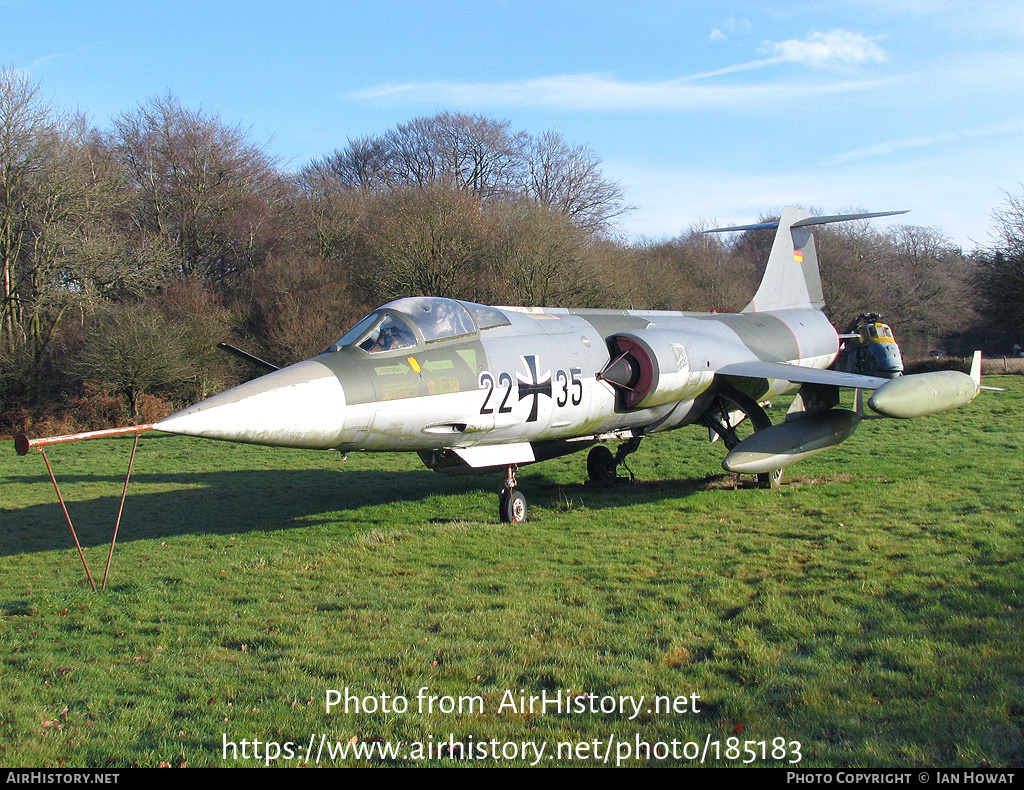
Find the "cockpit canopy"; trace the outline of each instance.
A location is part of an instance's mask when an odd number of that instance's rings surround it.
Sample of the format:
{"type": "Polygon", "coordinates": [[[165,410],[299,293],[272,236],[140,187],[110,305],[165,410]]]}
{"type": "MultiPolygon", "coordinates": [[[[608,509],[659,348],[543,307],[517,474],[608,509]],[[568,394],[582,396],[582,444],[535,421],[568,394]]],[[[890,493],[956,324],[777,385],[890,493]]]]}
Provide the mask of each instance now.
{"type": "Polygon", "coordinates": [[[861,335],[872,342],[895,342],[891,328],[887,325],[881,322],[877,322],[860,328],[861,335]]]}
{"type": "Polygon", "coordinates": [[[510,324],[509,319],[500,310],[487,306],[439,297],[408,297],[388,303],[364,318],[327,350],[336,351],[354,345],[369,353],[411,349],[423,343],[431,343],[458,337],[465,337],[478,334],[480,330],[510,324]]]}

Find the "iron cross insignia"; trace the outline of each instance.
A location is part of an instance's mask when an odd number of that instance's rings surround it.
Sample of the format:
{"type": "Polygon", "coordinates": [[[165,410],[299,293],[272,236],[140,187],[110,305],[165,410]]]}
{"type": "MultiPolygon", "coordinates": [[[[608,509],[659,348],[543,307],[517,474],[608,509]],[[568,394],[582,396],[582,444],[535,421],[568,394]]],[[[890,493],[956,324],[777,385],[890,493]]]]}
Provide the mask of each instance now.
{"type": "Polygon", "coordinates": [[[529,416],[525,422],[537,421],[539,396],[543,394],[550,398],[552,397],[552,387],[550,370],[546,373],[543,380],[538,379],[537,357],[533,355],[520,357],[526,366],[530,375],[529,380],[517,372],[519,401],[530,396],[534,398],[529,416]]]}

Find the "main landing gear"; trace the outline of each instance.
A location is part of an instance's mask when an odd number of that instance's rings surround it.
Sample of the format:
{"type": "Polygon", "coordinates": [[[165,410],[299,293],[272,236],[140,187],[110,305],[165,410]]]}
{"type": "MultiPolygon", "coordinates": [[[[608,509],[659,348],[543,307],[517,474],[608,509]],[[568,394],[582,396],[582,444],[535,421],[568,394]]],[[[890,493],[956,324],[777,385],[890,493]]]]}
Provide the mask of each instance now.
{"type": "MultiPolygon", "coordinates": [[[[752,398],[731,387],[724,387],[718,393],[714,403],[703,416],[702,421],[712,432],[722,439],[729,452],[752,433],[771,426],[770,419],[762,407],[752,398]]],[[[783,470],[778,469],[756,475],[759,488],[774,489],[780,487],[783,470]]]]}
{"type": "Polygon", "coordinates": [[[609,484],[626,479],[617,477],[617,469],[619,465],[623,466],[629,474],[629,481],[635,480],[635,476],[625,462],[626,457],[637,450],[643,436],[634,436],[619,447],[614,455],[606,445],[597,445],[590,450],[587,459],[588,480],[598,484],[609,484]]]}
{"type": "Polygon", "coordinates": [[[527,504],[526,497],[518,487],[515,477],[517,465],[506,466],[506,478],[502,489],[499,495],[499,515],[502,523],[515,524],[525,522],[527,515],[527,504]]]}
{"type": "MultiPolygon", "coordinates": [[[[628,480],[634,480],[635,476],[625,463],[626,457],[637,450],[643,436],[634,436],[621,444],[614,454],[607,446],[600,444],[590,450],[587,460],[587,470],[590,481],[599,484],[608,484],[628,480]],[[626,468],[630,478],[617,477],[617,469],[620,465],[626,468]]],[[[527,517],[527,504],[526,497],[518,487],[516,477],[517,465],[507,465],[505,469],[505,479],[499,495],[499,516],[502,523],[515,524],[524,522],[527,517]]]]}

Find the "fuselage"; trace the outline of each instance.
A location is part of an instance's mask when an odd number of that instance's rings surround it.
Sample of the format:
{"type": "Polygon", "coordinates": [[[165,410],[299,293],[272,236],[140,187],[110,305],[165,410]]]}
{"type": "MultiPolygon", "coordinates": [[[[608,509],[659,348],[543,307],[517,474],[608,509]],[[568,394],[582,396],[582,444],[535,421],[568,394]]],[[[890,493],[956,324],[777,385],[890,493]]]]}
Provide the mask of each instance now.
{"type": "MultiPolygon", "coordinates": [[[[655,311],[488,307],[430,297],[416,297],[391,303],[373,312],[325,353],[221,393],[157,423],[158,430],[257,444],[349,451],[440,451],[453,448],[476,467],[533,461],[510,448],[564,441],[583,441],[616,432],[650,432],[680,427],[698,420],[714,391],[718,370],[736,362],[762,361],[825,368],[835,359],[839,343],[835,330],[821,311],[811,308],[732,314],[655,311]],[[619,381],[608,371],[618,356],[633,365],[619,381]]],[[[791,387],[788,381],[770,379],[744,382],[750,396],[763,401],[791,387]]]]}

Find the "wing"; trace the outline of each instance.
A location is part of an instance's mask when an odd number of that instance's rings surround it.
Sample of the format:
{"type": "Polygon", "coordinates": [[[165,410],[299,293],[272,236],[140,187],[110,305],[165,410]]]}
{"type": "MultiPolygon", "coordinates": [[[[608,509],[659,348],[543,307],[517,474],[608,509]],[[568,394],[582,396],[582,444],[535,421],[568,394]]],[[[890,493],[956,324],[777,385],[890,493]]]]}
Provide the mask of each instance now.
{"type": "Polygon", "coordinates": [[[877,390],[892,380],[889,379],[830,370],[826,370],[789,364],[758,361],[752,361],[727,365],[717,371],[719,375],[736,376],[748,378],[775,379],[799,383],[820,384],[859,389],[877,390]]]}
{"type": "Polygon", "coordinates": [[[934,414],[968,404],[980,391],[980,352],[976,352],[971,374],[948,370],[900,376],[888,379],[779,363],[755,361],[727,365],[717,372],[721,375],[765,379],[779,379],[794,382],[869,390],[875,390],[867,404],[873,411],[884,416],[904,419],[934,414]]]}

